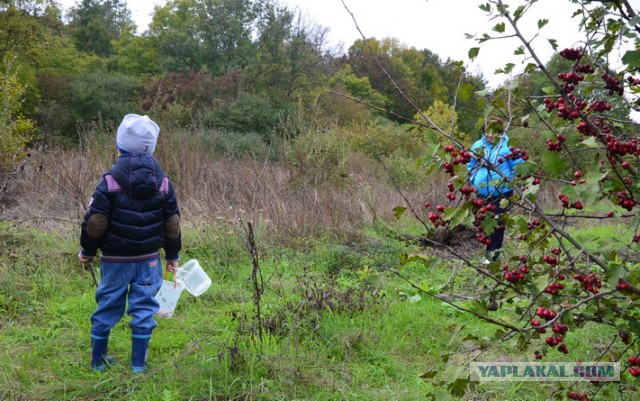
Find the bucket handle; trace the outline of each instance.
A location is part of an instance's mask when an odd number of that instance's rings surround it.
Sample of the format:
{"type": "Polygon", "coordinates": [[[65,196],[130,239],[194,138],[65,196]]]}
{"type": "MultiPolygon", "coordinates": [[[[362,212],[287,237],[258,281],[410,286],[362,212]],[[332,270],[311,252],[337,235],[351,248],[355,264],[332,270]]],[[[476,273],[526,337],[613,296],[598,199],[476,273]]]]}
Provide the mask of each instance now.
{"type": "MultiPolygon", "coordinates": [[[[174,271],[173,283],[174,281],[174,289],[178,288],[177,287],[177,276],[174,271]]],[[[166,267],[165,269],[164,274],[164,280],[167,280],[169,271],[166,267]]]]}

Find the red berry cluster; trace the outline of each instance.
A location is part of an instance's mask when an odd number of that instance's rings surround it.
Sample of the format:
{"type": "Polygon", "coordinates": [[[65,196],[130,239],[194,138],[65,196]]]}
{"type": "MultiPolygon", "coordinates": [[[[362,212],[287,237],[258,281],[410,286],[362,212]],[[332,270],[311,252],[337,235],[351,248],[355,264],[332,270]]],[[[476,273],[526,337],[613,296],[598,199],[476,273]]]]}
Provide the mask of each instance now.
{"type": "Polygon", "coordinates": [[[623,330],[620,330],[618,333],[619,337],[620,335],[621,341],[625,344],[629,344],[630,340],[630,337],[628,332],[623,330]]]}
{"type": "Polygon", "coordinates": [[[504,156],[507,160],[511,159],[514,160],[521,159],[525,161],[527,161],[529,157],[524,149],[514,148],[516,147],[512,146],[510,148],[510,153],[504,156]]]}
{"type": "Polygon", "coordinates": [[[542,223],[540,219],[536,218],[535,218],[527,222],[527,227],[529,231],[531,231],[538,227],[542,226],[542,223]]]}
{"type": "Polygon", "coordinates": [[[579,60],[582,56],[582,52],[578,49],[574,49],[566,48],[560,52],[560,55],[564,58],[568,60],[575,61],[579,60]]]}
{"type": "Polygon", "coordinates": [[[573,208],[579,210],[583,210],[584,206],[580,200],[576,200],[578,201],[569,204],[569,200],[568,196],[561,193],[559,193],[558,197],[561,202],[563,207],[567,209],[569,209],[573,208]]]}
{"type": "Polygon", "coordinates": [[[569,392],[567,396],[568,396],[569,399],[581,401],[589,401],[588,395],[585,393],[569,392]]]}
{"type": "Polygon", "coordinates": [[[464,186],[460,188],[460,190],[461,194],[466,198],[470,197],[471,194],[477,192],[476,188],[472,186],[464,186]]]}
{"type": "Polygon", "coordinates": [[[640,241],[640,233],[636,233],[635,235],[634,233],[634,236],[632,240],[635,243],[639,243],[640,241]]]}
{"type": "Polygon", "coordinates": [[[617,195],[617,205],[631,212],[636,205],[636,202],[632,199],[627,196],[625,192],[619,192],[615,195],[617,195]]]}
{"type": "Polygon", "coordinates": [[[428,217],[431,222],[436,228],[442,225],[443,227],[447,225],[447,222],[442,219],[443,215],[432,211],[428,213],[428,217]]]}
{"type": "Polygon", "coordinates": [[[506,263],[503,267],[504,273],[504,279],[509,282],[514,283],[524,280],[529,272],[528,266],[523,265],[518,269],[509,270],[509,267],[506,263]]]}
{"type": "Polygon", "coordinates": [[[541,352],[540,351],[536,351],[534,352],[535,358],[539,360],[543,358],[543,356],[541,352]]]}
{"type": "Polygon", "coordinates": [[[571,93],[580,82],[584,80],[584,75],[579,73],[573,72],[574,71],[567,73],[559,73],[558,78],[565,82],[564,86],[563,86],[566,93],[571,93]]]}
{"type": "Polygon", "coordinates": [[[617,77],[608,75],[606,72],[602,72],[601,78],[605,81],[605,89],[609,90],[609,95],[617,94],[621,97],[624,93],[624,89],[620,81],[617,77]]]}
{"type": "Polygon", "coordinates": [[[547,150],[554,152],[558,152],[561,151],[562,147],[562,143],[566,142],[566,138],[561,134],[557,134],[556,136],[556,140],[551,139],[547,139],[547,150]]]}
{"type": "Polygon", "coordinates": [[[611,104],[606,103],[604,100],[597,100],[593,102],[587,107],[587,112],[593,111],[600,112],[610,111],[612,107],[611,104]]]}
{"type": "Polygon", "coordinates": [[[536,312],[536,315],[546,320],[547,321],[549,321],[556,317],[557,313],[553,311],[548,309],[541,306],[540,308],[539,306],[536,312]]]}
{"type": "Polygon", "coordinates": [[[620,156],[631,155],[636,156],[640,156],[640,149],[638,146],[638,139],[634,138],[629,141],[621,141],[614,136],[609,134],[605,138],[606,144],[608,149],[610,153],[620,156]]]}
{"type": "Polygon", "coordinates": [[[443,147],[444,151],[450,154],[453,159],[452,161],[445,161],[442,165],[446,172],[453,176],[454,176],[454,166],[461,164],[465,164],[469,163],[472,157],[471,153],[463,149],[456,151],[455,147],[451,145],[447,145],[443,147]]]}
{"type": "Polygon", "coordinates": [[[546,342],[550,347],[554,347],[562,342],[564,339],[562,335],[557,335],[559,336],[554,336],[548,337],[546,338],[546,342]]]}
{"type": "MultiPolygon", "coordinates": [[[[582,134],[586,136],[592,136],[596,135],[596,131],[585,121],[581,121],[576,127],[578,131],[582,134]]],[[[598,127],[603,134],[607,134],[611,132],[611,126],[605,125],[605,121],[602,117],[598,119],[592,119],[591,122],[597,127],[598,127]]]]}
{"type": "Polygon", "coordinates": [[[568,329],[568,326],[567,326],[561,322],[557,321],[555,321],[552,325],[552,331],[555,333],[563,335],[567,333],[568,329]]]}
{"type": "Polygon", "coordinates": [[[629,368],[629,372],[632,376],[636,377],[640,376],[640,365],[640,358],[634,356],[630,356],[628,359],[629,363],[632,366],[629,368]]]}
{"type": "Polygon", "coordinates": [[[636,86],[640,85],[640,79],[636,79],[636,78],[630,75],[630,76],[626,77],[628,78],[626,79],[630,86],[636,86]]]}
{"type": "Polygon", "coordinates": [[[586,290],[594,294],[598,293],[601,286],[601,281],[595,273],[591,273],[587,275],[579,274],[574,274],[574,278],[579,281],[586,290]]]}
{"type": "Polygon", "coordinates": [[[446,173],[447,173],[451,176],[453,176],[455,175],[453,163],[449,162],[450,161],[445,161],[442,165],[446,173]]]}
{"type": "Polygon", "coordinates": [[[582,73],[586,73],[591,74],[595,72],[595,68],[591,65],[587,64],[580,64],[575,67],[575,70],[582,73]]]}
{"type": "MultiPolygon", "coordinates": [[[[478,191],[472,186],[462,186],[459,190],[460,193],[467,199],[469,199],[470,195],[478,191]]],[[[455,195],[456,190],[455,185],[451,182],[449,182],[448,184],[447,182],[448,192],[446,196],[450,201],[454,201],[456,198],[456,193],[455,195]]]]}
{"type": "MultiPolygon", "coordinates": [[[[540,221],[541,220],[536,218],[527,222],[527,227],[529,231],[533,231],[534,230],[538,227],[544,227],[544,224],[540,221]]],[[[518,239],[522,241],[526,241],[527,239],[527,235],[522,234],[524,235],[520,235],[518,239]]]]}
{"type": "Polygon", "coordinates": [[[532,326],[537,327],[539,327],[535,330],[539,333],[546,333],[546,329],[544,328],[540,328],[541,323],[539,320],[535,319],[531,319],[530,323],[531,323],[532,326]]]}
{"type": "Polygon", "coordinates": [[[449,201],[454,201],[456,198],[455,192],[455,187],[453,183],[451,182],[450,181],[447,185],[449,191],[446,195],[447,199],[451,200],[449,201]]]}
{"type": "Polygon", "coordinates": [[[629,285],[623,278],[619,278],[616,288],[619,290],[624,291],[629,289],[629,285]]]}
{"type": "Polygon", "coordinates": [[[545,292],[550,294],[553,295],[558,295],[560,289],[561,290],[565,288],[564,284],[562,283],[554,282],[556,283],[552,283],[546,287],[545,292]]]}
{"type": "Polygon", "coordinates": [[[558,258],[550,255],[545,255],[543,259],[544,261],[545,262],[554,267],[558,265],[558,258]]]}
{"type": "Polygon", "coordinates": [[[557,116],[561,118],[570,120],[574,120],[580,117],[578,111],[578,110],[582,110],[587,106],[587,102],[581,101],[575,101],[575,98],[572,93],[569,93],[569,97],[572,103],[567,104],[564,98],[560,98],[554,101],[550,98],[545,98],[543,101],[546,106],[547,112],[551,113],[554,109],[558,110],[557,116]]]}
{"type": "MultiPolygon", "coordinates": [[[[478,232],[476,236],[476,240],[482,244],[489,245],[493,242],[490,237],[484,234],[484,228],[482,224],[484,219],[488,215],[492,215],[498,207],[493,204],[484,205],[483,200],[477,199],[473,201],[474,206],[479,207],[477,211],[473,225],[477,228],[478,232]]],[[[504,224],[500,224],[495,229],[496,231],[503,230],[506,228],[504,224]]]]}

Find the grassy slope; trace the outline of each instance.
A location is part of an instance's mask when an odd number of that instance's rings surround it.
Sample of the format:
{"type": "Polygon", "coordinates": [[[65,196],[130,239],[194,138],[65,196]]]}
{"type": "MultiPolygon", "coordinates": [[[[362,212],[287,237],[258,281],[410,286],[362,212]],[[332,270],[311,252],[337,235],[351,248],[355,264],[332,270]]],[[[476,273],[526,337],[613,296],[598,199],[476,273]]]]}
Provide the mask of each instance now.
{"type": "MultiPolygon", "coordinates": [[[[290,249],[268,246],[260,250],[265,292],[261,301],[263,328],[261,341],[252,297],[251,262],[241,234],[222,235],[212,228],[186,227],[184,260],[197,257],[214,281],[209,291],[197,299],[184,292],[173,319],[158,320],[149,355],[150,372],[138,376],[128,372],[129,337],[126,317],[113,331],[110,348],[117,363],[101,374],[88,371],[90,317],[94,304],[90,273],[78,267],[76,234],[46,233],[1,223],[0,299],[0,399],[13,400],[295,400],[400,400],[451,399],[444,386],[437,382],[444,375],[453,374],[478,353],[465,336],[485,337],[493,344],[479,360],[518,360],[531,357],[532,350],[519,350],[491,339],[497,330],[416,291],[396,276],[380,269],[396,267],[400,252],[416,250],[375,230],[341,242],[305,239],[290,249]],[[438,372],[435,379],[420,377],[427,372],[438,372]]],[[[557,384],[506,383],[477,385],[458,398],[480,400],[546,400],[557,384]]],[[[573,351],[569,356],[553,355],[555,360],[593,359],[592,343],[604,348],[614,334],[587,326],[566,341],[573,351]]],[[[435,288],[447,282],[457,264],[438,259],[428,270],[414,263],[403,267],[401,273],[424,288],[435,288]]],[[[465,270],[456,275],[456,291],[473,290],[476,277],[465,270]]],[[[618,399],[613,384],[599,394],[600,399],[618,399]]],[[[257,235],[258,246],[266,245],[265,236],[257,235]]]]}

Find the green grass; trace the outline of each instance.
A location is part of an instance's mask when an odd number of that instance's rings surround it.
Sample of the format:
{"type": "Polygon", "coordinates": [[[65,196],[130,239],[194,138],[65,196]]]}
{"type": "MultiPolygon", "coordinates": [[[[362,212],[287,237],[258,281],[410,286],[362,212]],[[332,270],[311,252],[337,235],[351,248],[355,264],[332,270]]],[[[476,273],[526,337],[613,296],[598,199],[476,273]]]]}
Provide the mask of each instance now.
{"type": "MultiPolygon", "coordinates": [[[[149,351],[149,373],[135,376],[128,369],[130,341],[127,316],[113,329],[109,349],[117,362],[103,373],[89,371],[89,317],[95,306],[91,275],[76,262],[77,245],[75,234],[56,234],[0,223],[0,299],[0,399],[7,400],[295,400],[445,400],[454,398],[467,400],[545,400],[557,387],[558,383],[483,383],[461,388],[455,398],[447,387],[475,356],[480,361],[530,359],[542,338],[527,349],[518,348],[516,343],[496,340],[496,327],[473,318],[416,289],[386,269],[393,268],[420,287],[473,294],[482,283],[475,273],[453,261],[436,259],[428,268],[416,262],[398,267],[400,253],[421,251],[395,239],[393,232],[379,225],[339,242],[306,238],[290,249],[268,243],[268,235],[257,235],[264,289],[259,326],[253,299],[250,258],[241,234],[226,227],[185,227],[183,260],[196,257],[214,281],[209,290],[197,299],[184,291],[172,319],[159,319],[149,351]],[[477,349],[479,343],[487,346],[481,354],[477,349]]],[[[553,361],[590,359],[609,342],[615,333],[589,324],[566,339],[572,354],[549,354],[553,361]]],[[[614,384],[601,391],[595,399],[621,399],[614,384]]],[[[598,228],[606,238],[609,228],[598,228]]],[[[623,387],[635,386],[634,382],[625,381],[623,387]]],[[[595,389],[581,385],[583,391],[595,389]]]]}

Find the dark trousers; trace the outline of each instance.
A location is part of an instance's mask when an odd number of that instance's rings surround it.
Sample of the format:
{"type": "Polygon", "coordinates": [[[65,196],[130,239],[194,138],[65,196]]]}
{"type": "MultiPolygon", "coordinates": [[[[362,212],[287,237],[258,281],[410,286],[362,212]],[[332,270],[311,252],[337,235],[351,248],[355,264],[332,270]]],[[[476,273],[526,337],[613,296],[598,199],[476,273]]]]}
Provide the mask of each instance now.
{"type": "MultiPolygon", "coordinates": [[[[487,258],[491,257],[494,262],[498,259],[500,252],[499,252],[503,245],[505,230],[496,228],[490,236],[491,243],[487,245],[486,250],[487,258]]],[[[489,198],[488,203],[495,206],[494,214],[498,216],[497,221],[497,226],[504,224],[501,218],[504,213],[510,208],[511,204],[504,208],[499,205],[503,199],[507,199],[513,195],[513,191],[509,191],[496,197],[489,198]]]]}

